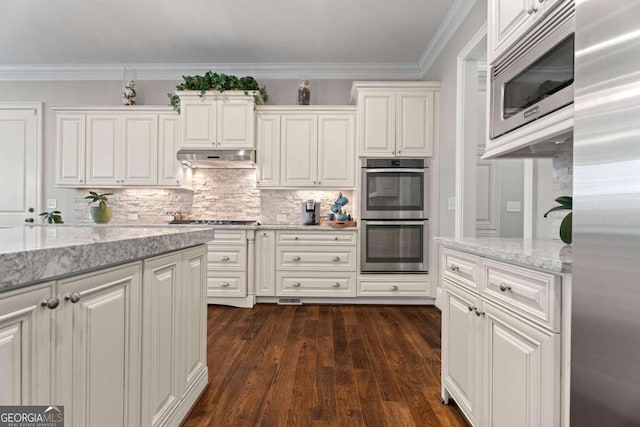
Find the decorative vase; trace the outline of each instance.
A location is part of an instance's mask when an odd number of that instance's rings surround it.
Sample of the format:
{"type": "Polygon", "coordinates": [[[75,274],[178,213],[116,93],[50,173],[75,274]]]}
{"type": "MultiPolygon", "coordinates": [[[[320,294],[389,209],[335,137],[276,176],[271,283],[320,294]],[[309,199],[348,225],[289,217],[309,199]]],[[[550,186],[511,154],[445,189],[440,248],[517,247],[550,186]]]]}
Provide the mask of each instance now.
{"type": "Polygon", "coordinates": [[[112,216],[112,207],[106,207],[102,209],[98,206],[96,207],[91,207],[90,212],[91,216],[95,223],[107,223],[111,220],[112,216]]]}
{"type": "Polygon", "coordinates": [[[309,105],[310,101],[310,81],[307,79],[302,79],[299,84],[298,89],[298,96],[297,105],[309,105]]]}

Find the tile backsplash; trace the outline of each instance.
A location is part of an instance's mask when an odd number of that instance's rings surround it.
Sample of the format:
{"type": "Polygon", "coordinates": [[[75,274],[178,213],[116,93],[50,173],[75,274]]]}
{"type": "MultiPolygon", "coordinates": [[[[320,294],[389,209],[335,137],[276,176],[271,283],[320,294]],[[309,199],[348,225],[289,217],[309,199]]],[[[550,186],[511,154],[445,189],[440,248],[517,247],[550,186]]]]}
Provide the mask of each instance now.
{"type": "MultiPolygon", "coordinates": [[[[195,169],[193,175],[193,191],[178,189],[91,189],[100,193],[110,192],[115,194],[109,197],[109,203],[113,208],[112,223],[127,224],[161,224],[167,222],[167,212],[181,211],[191,218],[240,219],[256,219],[265,224],[298,224],[301,220],[299,203],[310,198],[321,202],[320,215],[325,218],[331,206],[338,197],[339,191],[333,190],[260,190],[256,185],[256,169],[195,169]],[[135,214],[138,219],[129,219],[135,214]]],[[[84,198],[89,190],[76,190],[74,209],[75,223],[85,224],[92,223],[87,202],[84,198]]],[[[344,209],[357,218],[356,204],[353,198],[353,191],[343,191],[343,195],[351,201],[344,209]]]]}

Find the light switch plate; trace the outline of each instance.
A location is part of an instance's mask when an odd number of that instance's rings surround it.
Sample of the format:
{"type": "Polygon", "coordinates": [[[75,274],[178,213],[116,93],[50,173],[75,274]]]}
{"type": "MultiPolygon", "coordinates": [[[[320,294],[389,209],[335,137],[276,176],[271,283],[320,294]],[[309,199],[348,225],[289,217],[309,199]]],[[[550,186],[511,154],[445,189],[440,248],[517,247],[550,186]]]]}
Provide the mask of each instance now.
{"type": "Polygon", "coordinates": [[[506,208],[507,212],[521,212],[521,203],[516,201],[508,201],[506,205],[506,208]]]}
{"type": "Polygon", "coordinates": [[[455,209],[455,201],[456,203],[455,197],[451,197],[449,198],[448,199],[448,210],[450,211],[454,211],[455,209]]]}
{"type": "Polygon", "coordinates": [[[47,199],[46,201],[46,205],[47,209],[55,209],[57,206],[57,200],[55,199],[47,199]]]}

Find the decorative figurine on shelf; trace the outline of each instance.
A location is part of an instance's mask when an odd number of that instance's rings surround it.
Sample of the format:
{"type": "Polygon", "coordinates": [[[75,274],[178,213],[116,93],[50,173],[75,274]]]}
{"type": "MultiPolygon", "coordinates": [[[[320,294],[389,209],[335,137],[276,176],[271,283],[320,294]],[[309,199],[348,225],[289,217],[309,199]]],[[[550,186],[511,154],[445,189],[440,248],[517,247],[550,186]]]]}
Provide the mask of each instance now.
{"type": "Polygon", "coordinates": [[[131,82],[130,80],[124,87],[124,92],[122,93],[123,101],[123,105],[129,106],[136,105],[136,98],[135,83],[132,79],[131,82]]]}
{"type": "Polygon", "coordinates": [[[298,89],[298,96],[297,105],[309,105],[310,101],[310,81],[307,79],[302,79],[299,84],[298,89]]]}

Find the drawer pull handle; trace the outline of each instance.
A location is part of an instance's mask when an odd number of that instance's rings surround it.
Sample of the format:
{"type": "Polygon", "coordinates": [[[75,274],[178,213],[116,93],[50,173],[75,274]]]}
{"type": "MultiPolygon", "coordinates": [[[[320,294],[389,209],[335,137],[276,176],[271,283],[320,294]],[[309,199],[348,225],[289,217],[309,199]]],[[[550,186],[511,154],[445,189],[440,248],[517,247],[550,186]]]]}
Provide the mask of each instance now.
{"type": "Polygon", "coordinates": [[[451,264],[450,270],[451,269],[453,271],[459,271],[460,268],[458,268],[460,267],[454,264],[451,264]]]}
{"type": "Polygon", "coordinates": [[[475,308],[475,312],[476,316],[480,317],[481,315],[484,316],[485,314],[485,312],[481,312],[478,308],[475,308]]]}
{"type": "Polygon", "coordinates": [[[392,285],[390,289],[390,290],[395,291],[399,289],[397,285],[392,285]]]}
{"type": "Polygon", "coordinates": [[[230,257],[228,256],[224,256],[220,259],[223,261],[229,261],[230,259],[230,257]]]}
{"type": "Polygon", "coordinates": [[[301,259],[301,257],[299,256],[296,256],[292,257],[292,260],[295,261],[300,261],[301,259]]]}
{"type": "Polygon", "coordinates": [[[294,237],[294,240],[299,240],[299,237],[295,236],[297,237],[294,237]]]}
{"type": "Polygon", "coordinates": [[[64,298],[65,300],[75,304],[76,303],[80,300],[81,296],[78,292],[73,292],[75,293],[65,295],[64,298]]]}
{"type": "Polygon", "coordinates": [[[511,286],[504,283],[501,283],[499,287],[502,292],[506,292],[508,289],[509,291],[511,290],[511,286]]]}
{"type": "Polygon", "coordinates": [[[262,236],[263,237],[267,237],[267,233],[263,233],[262,236]]]}
{"type": "Polygon", "coordinates": [[[334,256],[333,259],[333,261],[337,261],[336,262],[341,260],[342,259],[338,256],[334,256]]]}
{"type": "Polygon", "coordinates": [[[225,282],[220,286],[224,287],[228,287],[231,285],[227,282],[225,282]]]}
{"type": "Polygon", "coordinates": [[[332,286],[332,287],[337,288],[341,287],[340,286],[340,284],[341,283],[337,282],[333,285],[332,286]]]}
{"type": "Polygon", "coordinates": [[[337,235],[335,238],[334,236],[334,240],[337,240],[335,241],[339,240],[339,238],[337,235]]]}
{"type": "Polygon", "coordinates": [[[301,283],[300,282],[296,282],[291,285],[294,287],[300,287],[301,285],[301,283]]]}

